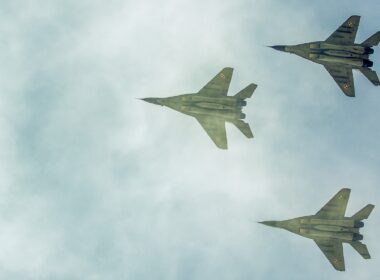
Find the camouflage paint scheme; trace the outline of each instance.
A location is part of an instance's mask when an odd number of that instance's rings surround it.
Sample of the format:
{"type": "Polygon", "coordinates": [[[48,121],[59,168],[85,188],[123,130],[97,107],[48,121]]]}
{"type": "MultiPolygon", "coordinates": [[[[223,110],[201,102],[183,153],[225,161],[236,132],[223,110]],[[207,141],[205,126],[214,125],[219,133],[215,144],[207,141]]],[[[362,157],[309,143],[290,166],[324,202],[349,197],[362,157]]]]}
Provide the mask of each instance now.
{"type": "Polygon", "coordinates": [[[344,188],[339,191],[333,198],[314,215],[300,217],[288,220],[280,221],[269,221],[259,222],[265,225],[284,229],[297,234],[314,240],[317,245],[321,250],[336,270],[341,271],[345,271],[345,266],[342,243],[348,243],[365,259],[370,259],[370,255],[365,244],[361,243],[363,236],[359,233],[359,229],[364,226],[363,219],[367,219],[374,207],[374,205],[369,204],[355,214],[351,217],[344,217],[350,194],[350,189],[344,188]]]}
{"type": "Polygon", "coordinates": [[[158,105],[165,106],[187,115],[195,117],[219,149],[228,149],[225,126],[225,122],[229,122],[233,124],[248,138],[254,138],[248,123],[243,122],[245,115],[242,111],[242,107],[247,105],[245,99],[251,97],[257,85],[251,84],[235,95],[233,96],[227,96],[228,91],[233,72],[233,68],[224,68],[208,83],[197,93],[187,94],[164,98],[147,98],[141,99],[147,102],[158,105]]]}
{"type": "Polygon", "coordinates": [[[360,16],[353,15],[349,18],[333,33],[324,41],[318,41],[295,45],[280,45],[271,47],[277,50],[295,54],[316,63],[322,64],[334,79],[343,92],[350,97],[355,97],[355,91],[352,69],[356,69],[360,71],[377,87],[380,83],[377,73],[369,68],[373,66],[373,62],[369,60],[369,56],[374,53],[373,46],[377,46],[380,40],[380,31],[376,33],[360,44],[355,44],[355,39],[360,20],[360,16]]]}

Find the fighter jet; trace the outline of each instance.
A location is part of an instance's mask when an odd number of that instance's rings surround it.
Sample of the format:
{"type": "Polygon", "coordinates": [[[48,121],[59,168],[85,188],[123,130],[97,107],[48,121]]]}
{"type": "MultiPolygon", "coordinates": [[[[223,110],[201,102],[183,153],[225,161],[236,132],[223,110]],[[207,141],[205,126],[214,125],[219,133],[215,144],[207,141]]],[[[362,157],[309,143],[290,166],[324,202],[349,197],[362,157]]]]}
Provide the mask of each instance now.
{"type": "Polygon", "coordinates": [[[377,87],[380,83],[377,73],[369,68],[373,66],[373,62],[369,59],[369,55],[374,53],[373,46],[377,46],[380,40],[380,31],[376,33],[360,44],[355,43],[355,39],[360,20],[360,16],[353,15],[349,18],[333,33],[324,41],[318,41],[295,45],[279,45],[270,47],[277,50],[295,54],[319,64],[322,64],[334,79],[343,92],[350,97],[355,97],[355,91],[352,69],[356,69],[360,71],[377,87]]]}
{"type": "Polygon", "coordinates": [[[297,234],[314,240],[317,245],[321,250],[336,270],[341,271],[345,271],[345,266],[342,243],[348,243],[365,259],[370,259],[370,255],[365,244],[360,242],[363,238],[358,229],[364,226],[363,219],[367,219],[374,207],[374,205],[369,204],[359,211],[354,215],[350,217],[344,217],[351,189],[343,188],[314,215],[307,216],[281,221],[265,221],[260,223],[270,226],[284,229],[297,234]]]}
{"type": "Polygon", "coordinates": [[[248,138],[254,138],[248,123],[243,122],[245,115],[242,111],[242,107],[248,103],[244,100],[251,97],[257,85],[252,83],[232,97],[227,95],[233,72],[233,68],[224,68],[208,83],[198,92],[170,97],[164,98],[144,98],[143,100],[150,103],[168,107],[187,115],[195,117],[219,149],[227,149],[227,139],[226,135],[225,122],[229,122],[233,124],[248,138]]]}

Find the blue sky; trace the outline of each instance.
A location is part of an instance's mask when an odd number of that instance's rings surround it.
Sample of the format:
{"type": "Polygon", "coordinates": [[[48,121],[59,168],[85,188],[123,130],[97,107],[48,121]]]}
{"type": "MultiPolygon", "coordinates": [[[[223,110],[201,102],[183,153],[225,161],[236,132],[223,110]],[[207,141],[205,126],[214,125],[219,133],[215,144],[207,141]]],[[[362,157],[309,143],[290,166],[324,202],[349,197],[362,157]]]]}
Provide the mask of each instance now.
{"type": "MultiPolygon", "coordinates": [[[[202,1],[98,1],[80,0],[74,1],[15,0],[1,1],[0,18],[0,259],[0,279],[332,279],[375,279],[380,272],[376,261],[380,253],[378,213],[376,207],[362,232],[373,259],[365,261],[351,248],[345,246],[346,273],[336,272],[311,240],[255,223],[262,220],[290,218],[314,213],[343,186],[353,189],[346,215],[351,215],[368,203],[379,205],[380,157],[379,136],[380,101],[379,90],[359,73],[354,73],[357,98],[346,98],[322,67],[295,56],[274,51],[264,46],[278,44],[292,44],[325,39],[350,15],[357,14],[362,16],[356,41],[361,42],[380,29],[378,18],[379,1],[367,1],[365,5],[354,1],[318,1],[202,1]],[[248,140],[232,126],[227,126],[229,151],[218,150],[196,121],[173,111],[141,102],[135,98],[151,96],[161,97],[197,91],[226,65],[235,68],[229,94],[234,94],[251,82],[259,84],[245,111],[256,138],[248,140]]],[[[378,69],[379,50],[374,49],[374,70],[378,69]]]]}

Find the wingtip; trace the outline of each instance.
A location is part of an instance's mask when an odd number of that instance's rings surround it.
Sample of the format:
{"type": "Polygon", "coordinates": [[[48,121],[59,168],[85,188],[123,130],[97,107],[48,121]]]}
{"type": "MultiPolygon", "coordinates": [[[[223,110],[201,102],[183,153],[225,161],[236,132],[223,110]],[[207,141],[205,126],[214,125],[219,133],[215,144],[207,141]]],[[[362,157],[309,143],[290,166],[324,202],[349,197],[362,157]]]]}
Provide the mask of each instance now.
{"type": "Polygon", "coordinates": [[[250,87],[251,87],[254,92],[258,86],[258,85],[254,83],[250,83],[249,86],[250,87]]]}
{"type": "Polygon", "coordinates": [[[356,96],[355,91],[355,89],[353,92],[351,91],[352,92],[348,91],[342,90],[344,94],[348,97],[353,98],[356,96]]]}
{"type": "Polygon", "coordinates": [[[226,67],[221,70],[223,71],[232,71],[235,69],[232,67],[226,67]]]}
{"type": "Polygon", "coordinates": [[[375,207],[375,205],[373,204],[369,204],[365,207],[370,207],[370,212],[372,212],[375,207]]]}
{"type": "Polygon", "coordinates": [[[344,194],[349,196],[351,193],[351,189],[349,188],[343,188],[339,190],[338,193],[344,193],[344,194]]]}
{"type": "Polygon", "coordinates": [[[218,143],[214,141],[215,144],[219,149],[224,150],[228,150],[228,143],[227,141],[223,143],[218,143]]]}

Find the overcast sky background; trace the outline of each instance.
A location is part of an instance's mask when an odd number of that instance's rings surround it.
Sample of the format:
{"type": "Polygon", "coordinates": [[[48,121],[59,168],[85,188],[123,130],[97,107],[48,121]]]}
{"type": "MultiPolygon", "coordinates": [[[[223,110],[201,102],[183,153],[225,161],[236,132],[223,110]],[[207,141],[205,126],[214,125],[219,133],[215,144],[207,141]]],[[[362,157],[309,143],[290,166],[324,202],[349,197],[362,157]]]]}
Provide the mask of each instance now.
{"type": "MultiPolygon", "coordinates": [[[[380,29],[380,1],[371,0],[363,4],[359,1],[284,1],[164,0],[160,1],[84,0],[51,1],[37,0],[1,0],[0,8],[0,279],[356,279],[376,279],[380,273],[379,212],[376,207],[362,232],[373,259],[365,261],[349,246],[344,245],[346,273],[336,272],[312,241],[284,231],[259,225],[256,221],[291,218],[315,213],[342,187],[353,188],[346,215],[351,215],[369,202],[380,206],[380,124],[380,87],[375,87],[359,73],[354,73],[357,98],[349,98],[344,95],[323,67],[292,55],[274,51],[264,46],[278,44],[292,44],[325,39],[352,14],[362,15],[356,42],[361,42],[380,29]],[[218,150],[195,120],[171,110],[139,101],[143,97],[161,97],[199,91],[223,66],[235,68],[229,94],[234,94],[251,82],[259,85],[244,111],[256,137],[249,141],[234,127],[227,125],[229,151],[218,150]]],[[[379,69],[379,47],[372,57],[375,70],[379,69]]]]}

